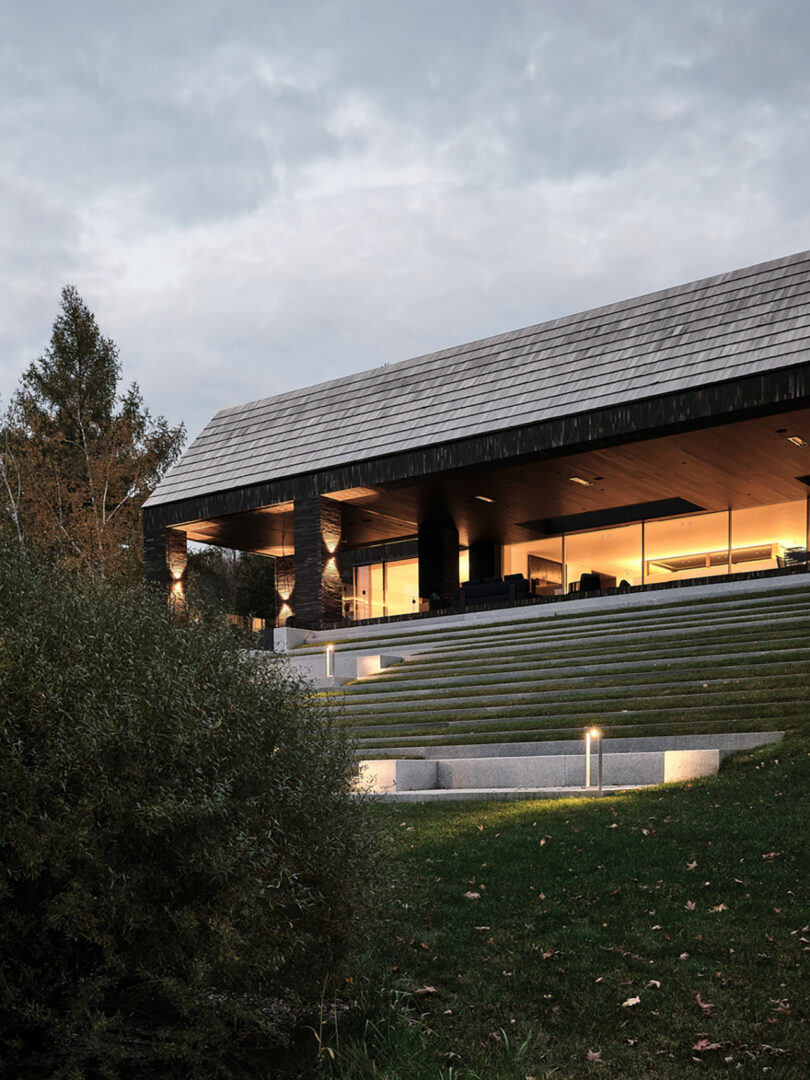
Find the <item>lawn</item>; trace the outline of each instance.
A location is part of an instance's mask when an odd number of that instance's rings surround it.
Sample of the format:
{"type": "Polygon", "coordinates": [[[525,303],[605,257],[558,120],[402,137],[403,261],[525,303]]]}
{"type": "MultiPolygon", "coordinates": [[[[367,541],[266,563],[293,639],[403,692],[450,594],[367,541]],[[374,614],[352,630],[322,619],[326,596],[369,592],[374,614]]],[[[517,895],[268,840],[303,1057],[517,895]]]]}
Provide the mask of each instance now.
{"type": "Polygon", "coordinates": [[[810,742],[795,735],[784,744],[741,755],[711,779],[588,800],[376,806],[392,846],[388,862],[390,905],[367,940],[365,952],[345,977],[356,1006],[321,1031],[323,1072],[343,1078],[376,1077],[458,1080],[597,1076],[678,1078],[704,1074],[801,1078],[810,1077],[810,997],[806,972],[810,949],[810,742]]]}

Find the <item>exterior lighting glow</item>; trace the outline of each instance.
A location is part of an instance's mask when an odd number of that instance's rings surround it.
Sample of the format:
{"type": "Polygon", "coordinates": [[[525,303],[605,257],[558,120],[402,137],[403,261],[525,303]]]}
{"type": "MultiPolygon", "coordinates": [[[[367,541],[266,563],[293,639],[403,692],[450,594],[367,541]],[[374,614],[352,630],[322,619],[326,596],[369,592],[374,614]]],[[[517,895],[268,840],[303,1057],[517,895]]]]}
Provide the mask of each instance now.
{"type": "Polygon", "coordinates": [[[485,495],[478,494],[473,497],[477,500],[489,504],[494,504],[497,500],[493,498],[485,495]]]}
{"type": "Polygon", "coordinates": [[[602,795],[602,734],[599,728],[591,728],[586,731],[585,738],[585,785],[586,789],[591,788],[591,745],[593,739],[597,744],[597,765],[598,793],[602,795]]]}
{"type": "Polygon", "coordinates": [[[593,482],[583,478],[575,476],[569,478],[570,481],[582,486],[593,486],[593,482]]]}
{"type": "Polygon", "coordinates": [[[334,677],[334,645],[329,643],[326,647],[326,676],[329,678],[334,677]]]}
{"type": "Polygon", "coordinates": [[[808,443],[805,439],[797,435],[787,436],[787,441],[798,447],[807,447],[808,443]]]}

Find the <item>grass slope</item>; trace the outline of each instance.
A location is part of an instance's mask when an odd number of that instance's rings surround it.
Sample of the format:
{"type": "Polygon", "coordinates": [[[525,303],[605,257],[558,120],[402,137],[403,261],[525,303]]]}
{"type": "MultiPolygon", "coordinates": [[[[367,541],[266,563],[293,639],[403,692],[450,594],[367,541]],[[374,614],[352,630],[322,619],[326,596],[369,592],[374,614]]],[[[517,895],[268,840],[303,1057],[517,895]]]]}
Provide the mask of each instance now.
{"type": "Polygon", "coordinates": [[[783,744],[752,752],[727,763],[718,777],[589,801],[379,806],[374,808],[393,843],[391,903],[348,984],[360,991],[360,1005],[323,1038],[337,1055],[321,1054],[321,1066],[336,1077],[459,1080],[600,1076],[676,1078],[701,1075],[765,1076],[806,1080],[810,1073],[810,1002],[807,979],[810,940],[810,739],[796,735],[783,744]]]}

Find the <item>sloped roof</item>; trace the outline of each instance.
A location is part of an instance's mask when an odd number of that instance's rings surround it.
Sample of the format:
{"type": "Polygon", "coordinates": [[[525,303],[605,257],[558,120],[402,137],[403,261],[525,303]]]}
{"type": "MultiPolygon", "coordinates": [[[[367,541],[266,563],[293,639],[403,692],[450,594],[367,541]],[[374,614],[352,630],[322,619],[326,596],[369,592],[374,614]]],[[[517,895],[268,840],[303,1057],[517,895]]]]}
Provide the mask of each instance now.
{"type": "Polygon", "coordinates": [[[803,363],[810,359],[810,251],[794,255],[264,399],[220,410],[162,481],[146,504],[150,506],[350,463],[665,394],[803,363]]]}

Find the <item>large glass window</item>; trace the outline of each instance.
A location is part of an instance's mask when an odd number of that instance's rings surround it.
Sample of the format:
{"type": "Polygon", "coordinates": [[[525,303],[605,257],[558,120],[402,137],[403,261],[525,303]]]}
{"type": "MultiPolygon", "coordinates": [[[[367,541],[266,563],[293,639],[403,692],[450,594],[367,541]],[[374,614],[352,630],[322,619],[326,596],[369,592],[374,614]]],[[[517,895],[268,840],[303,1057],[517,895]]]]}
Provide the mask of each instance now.
{"type": "Polygon", "coordinates": [[[780,565],[789,565],[793,562],[805,562],[807,549],[807,500],[796,501],[732,511],[732,549],[731,553],[732,573],[775,568],[780,565]]]}
{"type": "Polygon", "coordinates": [[[632,585],[640,584],[642,573],[642,526],[637,524],[584,533],[570,534],[565,535],[565,559],[568,588],[579,587],[584,575],[589,575],[584,584],[590,588],[607,588],[619,586],[623,582],[632,585]],[[600,580],[596,585],[595,576],[600,580]]]}
{"type": "Polygon", "coordinates": [[[353,618],[363,619],[406,614],[418,611],[418,559],[409,559],[362,565],[354,568],[353,618]]]}
{"type": "Polygon", "coordinates": [[[724,511],[664,520],[646,522],[644,529],[645,566],[645,583],[652,583],[725,574],[729,573],[729,513],[724,511]]]}

